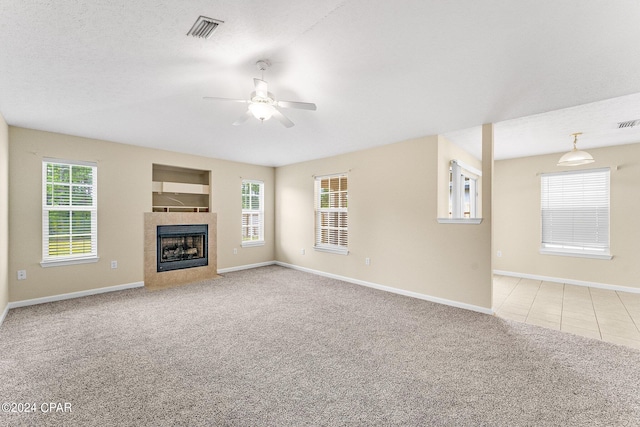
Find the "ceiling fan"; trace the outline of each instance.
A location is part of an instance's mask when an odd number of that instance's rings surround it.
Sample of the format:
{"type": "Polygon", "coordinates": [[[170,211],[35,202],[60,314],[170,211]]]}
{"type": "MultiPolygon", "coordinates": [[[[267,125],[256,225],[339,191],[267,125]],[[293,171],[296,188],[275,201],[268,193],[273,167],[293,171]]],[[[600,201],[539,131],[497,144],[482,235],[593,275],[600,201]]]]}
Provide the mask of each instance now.
{"type": "MultiPolygon", "coordinates": [[[[278,108],[291,108],[309,110],[316,110],[316,105],[312,103],[276,100],[273,94],[269,92],[267,82],[262,79],[254,78],[255,91],[251,93],[250,99],[235,99],[216,97],[204,97],[205,100],[224,101],[240,102],[248,104],[248,110],[239,118],[232,125],[240,125],[253,116],[263,122],[273,117],[278,120],[281,124],[288,128],[294,126],[294,123],[284,115],[278,108]]],[[[267,60],[261,60],[256,63],[257,68],[261,71],[263,75],[265,70],[269,68],[270,64],[267,60]]]]}

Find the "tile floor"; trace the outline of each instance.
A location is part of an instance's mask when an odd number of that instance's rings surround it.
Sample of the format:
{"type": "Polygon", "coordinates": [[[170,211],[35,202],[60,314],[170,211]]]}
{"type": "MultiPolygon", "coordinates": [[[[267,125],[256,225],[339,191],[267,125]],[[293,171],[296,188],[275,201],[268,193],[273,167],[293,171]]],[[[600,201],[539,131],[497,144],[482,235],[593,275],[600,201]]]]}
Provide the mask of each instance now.
{"type": "Polygon", "coordinates": [[[493,298],[493,308],[497,316],[513,320],[527,323],[640,349],[640,294],[594,288],[497,275],[494,279],[493,298]]]}

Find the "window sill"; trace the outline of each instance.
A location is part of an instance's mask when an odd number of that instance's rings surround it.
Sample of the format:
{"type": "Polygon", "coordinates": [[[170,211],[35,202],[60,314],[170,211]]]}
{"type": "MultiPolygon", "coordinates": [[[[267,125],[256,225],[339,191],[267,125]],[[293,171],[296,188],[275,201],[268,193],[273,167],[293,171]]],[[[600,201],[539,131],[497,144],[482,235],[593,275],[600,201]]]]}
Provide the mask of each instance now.
{"type": "Polygon", "coordinates": [[[249,247],[264,246],[265,244],[266,243],[262,240],[263,241],[246,241],[241,243],[241,246],[244,247],[249,247]]]}
{"type": "Polygon", "coordinates": [[[314,250],[321,252],[333,253],[343,255],[348,255],[348,248],[340,247],[334,247],[318,246],[314,246],[314,250]]]}
{"type": "Polygon", "coordinates": [[[445,224],[474,224],[476,225],[481,223],[483,219],[481,218],[437,218],[438,223],[445,224]]]}
{"type": "Polygon", "coordinates": [[[573,252],[575,251],[552,249],[544,248],[540,248],[539,253],[543,255],[553,255],[562,256],[583,258],[598,259],[611,260],[614,256],[608,253],[600,253],[602,254],[595,253],[573,252]]]}
{"type": "Polygon", "coordinates": [[[41,267],[45,268],[72,265],[80,264],[95,263],[99,261],[99,257],[95,256],[95,257],[78,258],[58,260],[42,260],[40,263],[41,267]]]}

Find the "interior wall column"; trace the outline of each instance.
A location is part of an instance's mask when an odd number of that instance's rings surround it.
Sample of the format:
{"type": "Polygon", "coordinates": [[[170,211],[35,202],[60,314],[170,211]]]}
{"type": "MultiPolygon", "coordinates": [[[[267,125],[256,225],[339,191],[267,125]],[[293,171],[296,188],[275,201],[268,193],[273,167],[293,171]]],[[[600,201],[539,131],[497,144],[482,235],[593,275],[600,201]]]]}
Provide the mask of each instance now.
{"type": "Polygon", "coordinates": [[[493,180],[494,158],[494,127],[493,123],[489,123],[482,126],[482,211],[483,222],[489,227],[490,239],[490,250],[487,256],[487,261],[490,265],[491,279],[491,299],[493,295],[493,278],[492,280],[493,267],[492,263],[494,250],[493,233],[492,207],[493,195],[493,180]]]}

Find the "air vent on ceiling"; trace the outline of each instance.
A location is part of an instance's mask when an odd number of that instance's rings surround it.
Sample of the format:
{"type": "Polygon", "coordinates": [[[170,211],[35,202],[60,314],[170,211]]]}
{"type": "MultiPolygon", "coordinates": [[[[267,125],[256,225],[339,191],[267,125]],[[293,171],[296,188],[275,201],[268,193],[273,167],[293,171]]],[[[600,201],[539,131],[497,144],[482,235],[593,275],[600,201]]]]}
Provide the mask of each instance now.
{"type": "Polygon", "coordinates": [[[187,34],[197,38],[202,38],[206,39],[210,38],[213,33],[218,26],[225,22],[218,20],[214,19],[203,16],[199,16],[199,17],[194,24],[187,34]]]}
{"type": "Polygon", "coordinates": [[[618,128],[629,128],[633,127],[638,126],[640,125],[640,119],[636,120],[632,120],[630,121],[620,122],[618,124],[618,128]]]}

